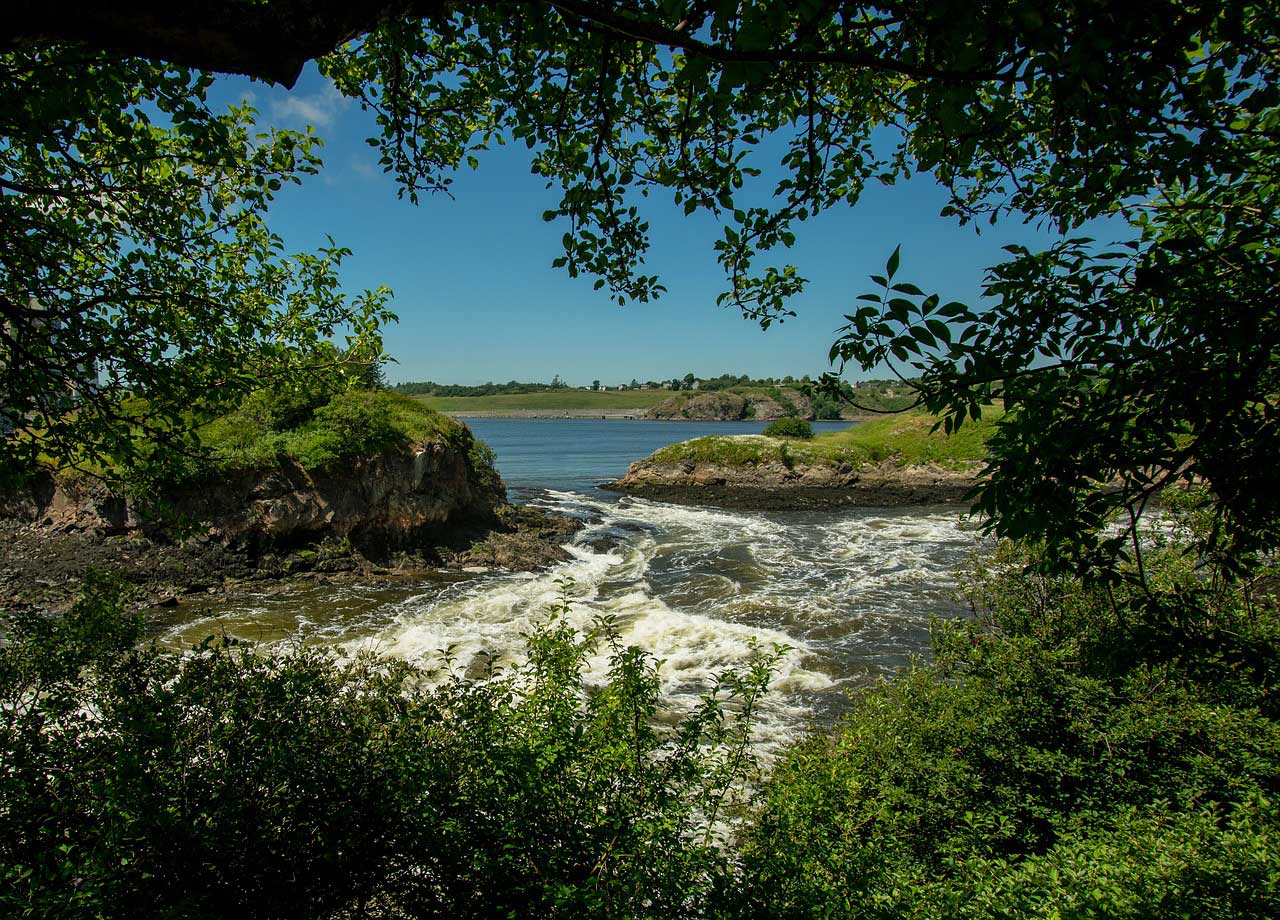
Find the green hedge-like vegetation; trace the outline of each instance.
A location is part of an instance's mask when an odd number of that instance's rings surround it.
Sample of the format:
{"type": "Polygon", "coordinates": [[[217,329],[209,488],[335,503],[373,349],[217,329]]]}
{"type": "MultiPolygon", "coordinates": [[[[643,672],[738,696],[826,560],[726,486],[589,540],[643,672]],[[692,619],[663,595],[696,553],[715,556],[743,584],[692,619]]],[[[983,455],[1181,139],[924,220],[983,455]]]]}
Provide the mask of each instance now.
{"type": "Polygon", "coordinates": [[[159,520],[169,514],[168,502],[175,493],[203,486],[228,474],[267,470],[293,463],[309,471],[339,471],[356,461],[417,442],[435,442],[465,454],[469,481],[482,494],[499,495],[503,489],[492,449],[473,435],[467,425],[424,406],[420,400],[383,390],[347,389],[322,379],[305,379],[291,388],[275,387],[254,392],[233,411],[199,425],[192,421],[199,438],[198,446],[175,446],[140,427],[135,437],[135,456],[126,464],[111,466],[88,464],[79,469],[59,471],[58,475],[70,479],[90,473],[119,481],[143,511],[159,520]]]}
{"type": "Polygon", "coordinates": [[[1280,628],[1275,596],[1206,577],[1178,543],[1149,552],[1142,577],[1110,589],[1087,586],[1075,578],[1039,576],[1040,551],[1011,544],[975,563],[964,582],[978,621],[938,625],[935,662],[905,671],[891,684],[864,696],[833,734],[815,736],[792,751],[768,784],[760,815],[744,839],[747,914],[774,917],[967,917],[1230,918],[1275,916],[1280,909],[1280,628]]]}
{"type": "Polygon", "coordinates": [[[762,433],[764,436],[776,438],[788,438],[808,440],[814,437],[812,426],[805,420],[797,418],[782,418],[774,421],[765,427],[762,433]]]}
{"type": "Polygon", "coordinates": [[[126,614],[108,585],[95,580],[79,605],[61,620],[16,614],[9,643],[0,650],[0,917],[131,918],[676,917],[703,912],[728,875],[727,859],[704,823],[734,805],[751,764],[746,732],[774,659],[764,653],[748,671],[724,675],[719,690],[672,730],[659,730],[657,664],[637,650],[620,646],[606,621],[584,636],[565,626],[566,600],[529,636],[527,665],[474,682],[367,653],[348,660],[314,646],[264,654],[211,637],[186,656],[137,647],[142,624],[126,614]],[[598,651],[611,662],[604,686],[589,687],[582,676],[588,659],[598,651]]]}
{"type": "Polygon", "coordinates": [[[270,467],[289,459],[308,469],[325,469],[357,456],[366,456],[417,440],[436,439],[460,443],[466,432],[465,426],[422,405],[419,401],[394,393],[348,389],[330,396],[303,414],[269,392],[254,393],[239,409],[210,423],[201,430],[201,440],[211,453],[213,462],[219,469],[250,469],[270,467]]]}

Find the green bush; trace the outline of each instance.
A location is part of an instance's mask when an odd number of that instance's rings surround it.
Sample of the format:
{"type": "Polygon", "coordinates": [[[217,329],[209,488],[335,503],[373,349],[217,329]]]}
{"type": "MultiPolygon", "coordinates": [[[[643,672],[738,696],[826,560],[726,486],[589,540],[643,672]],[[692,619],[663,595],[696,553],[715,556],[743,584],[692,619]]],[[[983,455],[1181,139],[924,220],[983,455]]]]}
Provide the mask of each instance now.
{"type": "Polygon", "coordinates": [[[1133,580],[1107,587],[1040,573],[1038,548],[1007,546],[973,564],[964,583],[978,621],[937,625],[934,663],[916,666],[862,697],[833,734],[814,736],[790,752],[765,789],[758,817],[744,834],[744,913],[764,917],[1130,917],[1262,918],[1280,915],[1280,705],[1280,615],[1257,587],[1208,576],[1177,540],[1153,539],[1133,580]]]}
{"type": "MultiPolygon", "coordinates": [[[[366,456],[416,440],[436,438],[471,451],[474,442],[464,425],[435,412],[413,399],[389,392],[360,390],[339,391],[311,409],[307,421],[283,428],[273,395],[263,392],[250,397],[237,410],[208,424],[200,435],[210,454],[208,466],[214,470],[267,468],[289,459],[308,469],[327,469],[358,456],[366,456]]],[[[477,462],[485,460],[482,454],[475,455],[477,462]]]]}
{"type": "Polygon", "coordinates": [[[941,669],[922,667],[900,676],[892,686],[864,697],[833,738],[817,737],[792,752],[768,785],[763,813],[746,838],[747,899],[756,915],[775,917],[1193,916],[1226,918],[1275,916],[1280,902],[1280,809],[1274,790],[1280,771],[1280,726],[1251,707],[1231,707],[1173,681],[1168,670],[1143,671],[1117,688],[1079,674],[1067,657],[1023,640],[999,639],[965,628],[949,636],[953,655],[941,669]]]}
{"type": "Polygon", "coordinates": [[[731,865],[707,826],[737,797],[751,761],[746,746],[754,705],[769,678],[772,660],[763,655],[747,673],[725,676],[700,707],[674,726],[658,722],[658,665],[638,650],[621,646],[607,621],[583,637],[565,624],[566,600],[529,636],[527,665],[472,681],[366,653],[348,659],[312,646],[265,654],[212,637],[184,656],[136,647],[141,623],[123,614],[109,586],[95,580],[83,601],[63,619],[16,614],[9,643],[0,652],[0,916],[53,918],[674,917],[703,915],[729,876],[731,865]],[[608,678],[598,687],[584,682],[585,662],[599,651],[610,660],[608,678]]]}
{"type": "Polygon", "coordinates": [[[762,432],[765,436],[781,438],[812,439],[814,435],[811,424],[805,420],[797,418],[780,418],[770,423],[762,432]]]}
{"type": "Polygon", "coordinates": [[[349,390],[334,396],[329,402],[315,410],[312,421],[289,432],[286,441],[287,453],[306,469],[325,469],[360,456],[369,456],[407,443],[409,439],[394,423],[389,397],[381,393],[358,390],[349,390]]]}
{"type": "Polygon", "coordinates": [[[843,406],[839,400],[822,391],[814,394],[812,401],[814,415],[817,420],[838,420],[842,417],[843,406]]]}

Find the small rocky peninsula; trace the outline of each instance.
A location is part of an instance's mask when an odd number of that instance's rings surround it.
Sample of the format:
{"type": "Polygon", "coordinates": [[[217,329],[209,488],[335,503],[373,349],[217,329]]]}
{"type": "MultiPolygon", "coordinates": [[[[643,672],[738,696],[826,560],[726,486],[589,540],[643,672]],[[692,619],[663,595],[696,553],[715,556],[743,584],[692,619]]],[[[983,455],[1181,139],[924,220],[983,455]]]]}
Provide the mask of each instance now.
{"type": "Polygon", "coordinates": [[[878,420],[807,440],[750,435],[706,437],[670,445],[631,465],[624,477],[603,486],[608,489],[657,500],[755,510],[771,510],[962,503],[977,483],[984,465],[982,457],[987,425],[973,425],[962,438],[952,440],[932,430],[932,420],[921,415],[878,420]]]}
{"type": "Polygon", "coordinates": [[[79,474],[38,472],[0,498],[0,602],[60,607],[72,598],[89,570],[105,571],[136,587],[150,603],[170,603],[181,595],[220,590],[247,581],[287,578],[410,578],[434,567],[536,568],[567,558],[562,546],[582,523],[569,518],[507,503],[505,486],[492,464],[492,454],[459,422],[435,419],[435,430],[316,466],[286,455],[273,464],[224,469],[152,495],[79,474]]]}

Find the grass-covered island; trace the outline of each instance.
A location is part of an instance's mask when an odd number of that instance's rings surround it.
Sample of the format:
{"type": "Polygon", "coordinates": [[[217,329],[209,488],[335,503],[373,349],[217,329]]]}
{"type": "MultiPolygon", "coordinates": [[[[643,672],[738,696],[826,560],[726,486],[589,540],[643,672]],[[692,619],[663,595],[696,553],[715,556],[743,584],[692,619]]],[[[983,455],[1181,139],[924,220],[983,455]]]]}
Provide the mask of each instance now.
{"type": "Polygon", "coordinates": [[[935,428],[936,419],[920,413],[884,417],[806,439],[761,435],[709,436],[673,444],[632,465],[625,476],[605,487],[636,495],[670,501],[699,502],[758,509],[945,503],[961,501],[973,486],[986,458],[986,442],[1002,410],[990,407],[978,421],[970,421],[950,436],[935,428]]]}
{"type": "Polygon", "coordinates": [[[463,424],[403,395],[365,389],[259,390],[234,410],[200,424],[199,450],[170,450],[139,427],[134,461],[127,469],[101,465],[24,471],[0,498],[0,526],[5,536],[0,554],[0,596],[19,602],[60,603],[91,570],[107,571],[136,586],[154,600],[169,602],[178,596],[242,580],[310,575],[409,575],[423,567],[450,563],[526,568],[565,558],[560,545],[577,524],[537,510],[509,505],[490,449],[463,424]]]}

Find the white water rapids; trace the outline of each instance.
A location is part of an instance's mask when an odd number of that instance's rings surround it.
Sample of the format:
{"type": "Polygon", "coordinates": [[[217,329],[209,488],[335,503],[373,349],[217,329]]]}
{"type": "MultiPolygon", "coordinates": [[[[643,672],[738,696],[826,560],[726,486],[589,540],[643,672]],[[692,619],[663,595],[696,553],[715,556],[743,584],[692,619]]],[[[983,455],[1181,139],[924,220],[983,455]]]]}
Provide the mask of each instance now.
{"type": "MultiPolygon", "coordinates": [[[[546,489],[533,502],[592,520],[567,547],[573,559],[542,573],[473,573],[411,587],[301,586],[239,597],[211,612],[187,613],[170,626],[163,640],[175,645],[192,643],[215,631],[255,641],[275,642],[295,633],[349,650],[369,647],[433,667],[447,648],[456,666],[465,669],[494,657],[500,665],[518,660],[531,627],[560,595],[562,581],[570,581],[570,622],[584,630],[601,614],[615,620],[623,642],[641,647],[662,661],[659,673],[666,700],[674,711],[692,705],[718,670],[746,665],[756,647],[788,646],[762,713],[759,736],[763,754],[840,709],[848,693],[927,651],[930,618],[958,613],[951,573],[975,544],[956,509],[863,509],[834,512],[754,513],[707,509],[546,489]]],[[[600,677],[606,664],[603,657],[592,665],[600,677]]]]}

